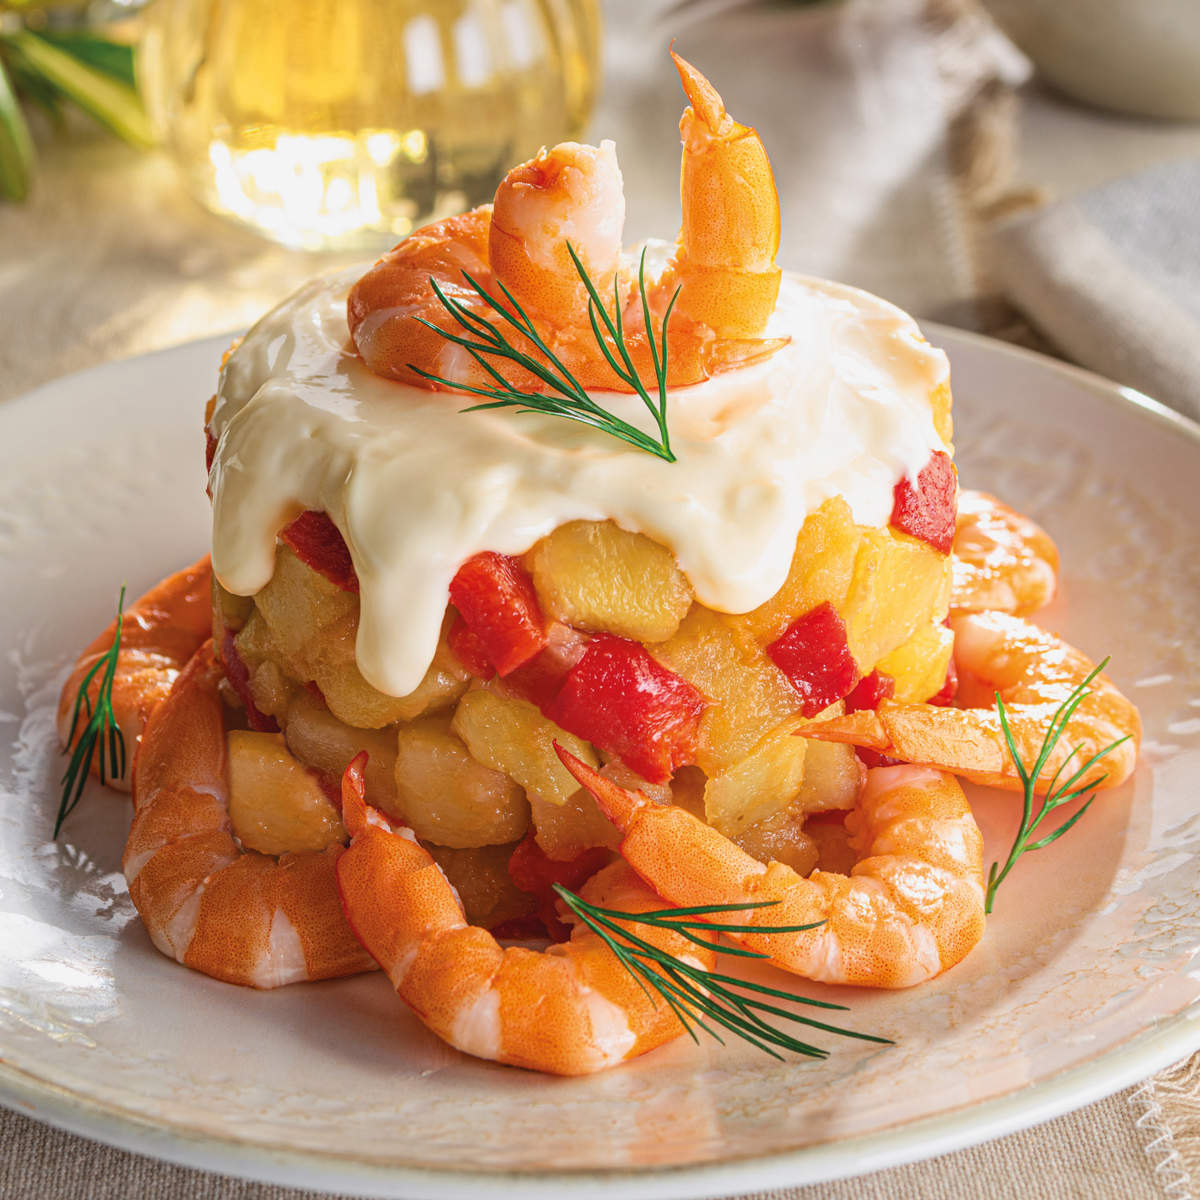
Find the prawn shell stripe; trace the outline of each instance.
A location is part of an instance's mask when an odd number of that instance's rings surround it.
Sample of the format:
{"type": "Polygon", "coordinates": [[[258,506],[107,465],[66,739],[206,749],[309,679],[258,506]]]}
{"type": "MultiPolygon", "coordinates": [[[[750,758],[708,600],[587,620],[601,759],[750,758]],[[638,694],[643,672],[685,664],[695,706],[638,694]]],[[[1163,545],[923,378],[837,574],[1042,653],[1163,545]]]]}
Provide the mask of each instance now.
{"type": "MultiPolygon", "coordinates": [[[[338,861],[337,876],[342,902],[353,929],[390,978],[399,995],[437,1036],[467,1053],[508,1064],[563,1075],[589,1074],[646,1052],[682,1034],[682,1028],[667,1004],[644,991],[597,936],[580,923],[567,941],[542,952],[516,946],[502,948],[488,931],[469,925],[453,890],[439,867],[411,835],[364,802],[361,769],[352,764],[343,781],[343,819],[352,836],[351,846],[338,861]]],[[[585,900],[634,912],[660,908],[661,900],[622,862],[601,869],[581,890],[585,900]]],[[[668,931],[647,927],[638,932],[665,951],[711,969],[715,955],[668,931]]]]}
{"type": "Polygon", "coordinates": [[[154,944],[174,960],[228,982],[264,988],[370,970],[371,962],[345,922],[336,890],[335,864],[343,848],[274,857],[243,850],[234,838],[230,821],[224,712],[217,687],[223,674],[207,642],[188,664],[148,724],[135,773],[135,815],[122,860],[131,897],[154,944]]]}

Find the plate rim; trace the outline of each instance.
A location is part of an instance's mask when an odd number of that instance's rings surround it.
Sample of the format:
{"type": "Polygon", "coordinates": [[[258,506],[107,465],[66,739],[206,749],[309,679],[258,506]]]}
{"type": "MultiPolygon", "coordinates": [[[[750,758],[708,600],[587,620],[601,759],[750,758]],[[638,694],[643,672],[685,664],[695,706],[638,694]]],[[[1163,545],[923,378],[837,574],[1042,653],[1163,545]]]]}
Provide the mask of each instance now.
{"type": "MultiPolygon", "coordinates": [[[[1199,999],[1098,1058],[991,1099],[965,1104],[951,1111],[870,1133],[790,1150],[690,1165],[538,1172],[489,1168],[474,1170],[453,1164],[437,1169],[374,1162],[357,1157],[216,1135],[178,1122],[162,1124],[112,1104],[89,1099],[56,1082],[0,1059],[0,1104],[52,1126],[126,1150],[200,1170],[304,1188],[353,1189],[363,1195],[441,1200],[476,1200],[484,1184],[494,1196],[560,1195],[566,1186],[581,1197],[611,1195],[613,1188],[655,1200],[680,1200],[854,1177],[943,1155],[1030,1128],[1111,1095],[1200,1050],[1200,1003],[1199,999]]],[[[1009,358],[1063,377],[1115,408],[1128,411],[1200,447],[1200,423],[1133,388],[1040,352],[937,322],[919,322],[934,343],[950,349],[956,343],[982,353],[1009,358]]],[[[39,403],[48,394],[76,387],[86,378],[135,367],[138,363],[229,340],[235,333],[217,334],[89,366],[0,402],[0,414],[39,403]]]]}

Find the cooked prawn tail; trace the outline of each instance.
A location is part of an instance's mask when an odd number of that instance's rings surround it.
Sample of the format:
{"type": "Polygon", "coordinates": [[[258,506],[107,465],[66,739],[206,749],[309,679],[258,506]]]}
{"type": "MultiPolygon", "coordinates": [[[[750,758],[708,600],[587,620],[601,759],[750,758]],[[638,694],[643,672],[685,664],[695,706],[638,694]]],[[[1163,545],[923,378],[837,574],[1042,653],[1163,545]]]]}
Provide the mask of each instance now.
{"type": "MultiPolygon", "coordinates": [[[[642,1054],[682,1034],[683,1028],[665,1000],[657,998],[627,971],[603,940],[582,923],[576,925],[569,940],[542,952],[519,946],[502,947],[488,931],[468,924],[456,893],[438,865],[405,827],[394,827],[365,800],[362,771],[352,765],[343,778],[344,819],[353,841],[337,866],[338,887],[348,920],[368,951],[384,969],[401,997],[433,1032],[453,1046],[475,1056],[532,1069],[567,1075],[588,1074],[642,1054]]],[[[580,890],[586,900],[630,913],[661,908],[661,899],[623,862],[615,862],[595,875],[580,890]]],[[[669,930],[646,926],[638,935],[676,957],[710,969],[714,954],[669,930]]]]}
{"type": "Polygon", "coordinates": [[[780,208],[770,161],[757,132],[730,117],[717,90],[695,67],[671,51],[689,102],[680,123],[683,151],[681,173],[682,224],[673,272],[669,270],[660,287],[668,296],[679,285],[678,313],[689,321],[710,327],[721,342],[761,335],[778,299],[781,273],[775,261],[780,239],[780,208]]]}
{"type": "Polygon", "coordinates": [[[1001,611],[953,615],[950,623],[955,635],[954,659],[961,680],[958,701],[964,707],[946,707],[884,699],[875,709],[814,722],[798,731],[802,736],[863,746],[901,761],[953,772],[979,784],[1021,792],[1026,785],[1013,755],[1014,750],[1027,770],[1039,759],[1052,720],[1071,696],[1091,677],[1086,694],[1065,723],[1033,786],[1038,795],[1082,770],[1071,786],[1118,787],[1136,767],[1142,725],[1136,708],[1116,687],[1085,655],[1053,634],[1020,617],[1001,611]],[[1004,704],[1007,733],[995,702],[997,693],[1004,704]]]}
{"type": "Polygon", "coordinates": [[[682,808],[659,805],[620,786],[560,749],[559,757],[623,834],[621,853],[638,874],[670,903],[685,907],[746,904],[747,908],[724,913],[721,919],[749,926],[789,927],[729,935],[786,970],[824,982],[895,988],[919,984],[956,964],[979,942],[984,926],[982,839],[960,787],[948,774],[906,766],[870,770],[865,787],[845,822],[859,860],[849,876],[817,870],[807,879],[781,863],[762,864],[682,808]]]}
{"type": "Polygon", "coordinates": [[[343,848],[271,855],[248,851],[235,839],[231,819],[224,711],[218,688],[224,674],[209,642],[187,664],[169,695],[150,716],[136,767],[134,794],[136,812],[121,861],[130,895],[156,948],[176,961],[228,982],[266,989],[304,980],[334,977],[370,969],[371,963],[345,923],[336,893],[334,865],[343,848]]]}

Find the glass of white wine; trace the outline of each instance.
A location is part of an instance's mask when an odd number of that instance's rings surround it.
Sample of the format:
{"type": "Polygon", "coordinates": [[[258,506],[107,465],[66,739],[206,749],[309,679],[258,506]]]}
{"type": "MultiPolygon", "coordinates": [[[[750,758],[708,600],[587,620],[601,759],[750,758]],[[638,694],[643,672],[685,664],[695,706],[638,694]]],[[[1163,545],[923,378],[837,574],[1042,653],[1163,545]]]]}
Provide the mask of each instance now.
{"type": "Polygon", "coordinates": [[[581,135],[593,107],[599,66],[599,0],[303,0],[155,0],[147,10],[139,73],[148,109],[164,143],[176,157],[193,192],[206,206],[286,245],[306,249],[371,250],[393,242],[425,222],[490,200],[503,172],[541,147],[581,135]]]}

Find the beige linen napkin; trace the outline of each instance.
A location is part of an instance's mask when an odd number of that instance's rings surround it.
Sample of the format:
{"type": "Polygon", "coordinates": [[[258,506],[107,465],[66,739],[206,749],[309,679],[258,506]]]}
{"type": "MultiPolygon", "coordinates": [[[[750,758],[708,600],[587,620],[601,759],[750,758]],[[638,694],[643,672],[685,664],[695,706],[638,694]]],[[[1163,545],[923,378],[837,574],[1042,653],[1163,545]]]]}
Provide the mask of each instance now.
{"type": "Polygon", "coordinates": [[[1200,418],[1200,159],[1162,164],[1002,225],[991,238],[986,252],[991,276],[1008,298],[1063,351],[1083,365],[1139,389],[1193,417],[1200,418]]]}

